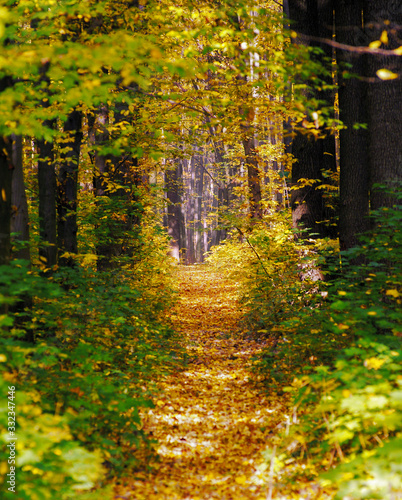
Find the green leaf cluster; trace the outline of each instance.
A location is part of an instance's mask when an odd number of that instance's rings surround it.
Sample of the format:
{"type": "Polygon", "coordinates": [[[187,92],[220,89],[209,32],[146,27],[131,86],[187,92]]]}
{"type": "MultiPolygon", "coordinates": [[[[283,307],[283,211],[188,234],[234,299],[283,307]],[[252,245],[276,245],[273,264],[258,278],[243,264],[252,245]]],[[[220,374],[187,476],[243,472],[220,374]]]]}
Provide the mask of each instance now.
{"type": "MultiPolygon", "coordinates": [[[[180,362],[178,340],[169,325],[164,312],[173,303],[166,237],[147,225],[143,230],[147,237],[159,242],[158,251],[154,252],[150,244],[144,244],[135,262],[109,271],[98,272],[84,258],[75,268],[60,268],[47,278],[40,276],[36,270],[29,271],[24,261],[15,261],[1,269],[0,294],[2,308],[14,308],[1,316],[1,343],[0,381],[3,394],[7,394],[7,386],[14,385],[16,389],[17,441],[16,461],[19,499],[72,498],[77,492],[99,487],[109,475],[122,474],[124,470],[148,463],[152,456],[152,441],[142,429],[140,413],[143,408],[152,407],[152,400],[157,392],[157,380],[180,362]],[[20,302],[28,295],[34,298],[32,309],[22,307],[20,302]],[[35,337],[35,344],[25,341],[28,333],[35,337]]],[[[3,398],[0,414],[1,439],[4,444],[7,438],[7,399],[3,398]]],[[[2,471],[8,472],[6,449],[2,447],[0,465],[2,471]]]]}
{"type": "MultiPolygon", "coordinates": [[[[402,327],[401,296],[402,255],[401,250],[401,206],[397,204],[392,208],[386,208],[373,213],[373,230],[361,238],[360,246],[342,254],[336,265],[328,268],[329,278],[326,301],[310,315],[302,315],[289,342],[281,344],[282,356],[260,366],[269,381],[276,376],[274,367],[279,364],[282,371],[291,368],[286,380],[294,379],[287,390],[291,396],[293,423],[282,437],[280,474],[287,485],[312,480],[318,476],[323,487],[336,490],[335,498],[368,499],[392,499],[401,489],[401,392],[402,371],[400,341],[402,327]],[[292,352],[299,351],[302,358],[307,349],[306,342],[314,346],[310,364],[300,366],[292,352]],[[290,367],[285,365],[286,356],[290,362],[290,367]]],[[[393,195],[400,200],[400,192],[393,195]]]]}

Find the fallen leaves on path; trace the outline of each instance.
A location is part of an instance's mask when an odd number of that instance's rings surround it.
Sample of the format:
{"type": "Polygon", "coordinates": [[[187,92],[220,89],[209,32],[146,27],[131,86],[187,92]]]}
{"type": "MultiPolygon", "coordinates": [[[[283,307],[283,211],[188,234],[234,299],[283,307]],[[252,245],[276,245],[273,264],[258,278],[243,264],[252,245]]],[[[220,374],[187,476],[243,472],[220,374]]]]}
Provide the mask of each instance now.
{"type": "Polygon", "coordinates": [[[179,268],[181,299],[172,315],[176,330],[181,331],[186,342],[189,362],[186,370],[169,376],[164,380],[161,395],[155,402],[155,407],[144,418],[144,429],[158,440],[158,452],[160,459],[153,471],[148,474],[129,481],[119,492],[119,498],[142,500],[202,500],[209,499],[232,500],[265,500],[269,492],[269,475],[262,465],[262,451],[270,444],[274,430],[281,418],[280,403],[268,400],[250,379],[252,375],[250,370],[251,358],[262,346],[240,336],[237,324],[240,314],[236,301],[236,287],[213,272],[206,265],[179,268]]]}

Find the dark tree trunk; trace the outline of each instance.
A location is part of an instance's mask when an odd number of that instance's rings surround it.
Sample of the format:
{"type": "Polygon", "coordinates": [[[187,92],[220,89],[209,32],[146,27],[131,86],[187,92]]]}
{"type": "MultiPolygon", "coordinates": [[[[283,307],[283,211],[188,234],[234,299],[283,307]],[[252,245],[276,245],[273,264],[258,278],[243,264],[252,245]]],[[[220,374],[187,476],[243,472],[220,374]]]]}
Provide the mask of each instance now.
{"type": "MultiPolygon", "coordinates": [[[[11,228],[11,209],[12,187],[13,164],[12,163],[12,150],[10,140],[9,138],[0,136],[0,265],[8,264],[11,256],[11,238],[10,234],[11,228]]],[[[0,93],[6,90],[11,84],[10,78],[4,77],[0,79],[0,93]]]]}
{"type": "Polygon", "coordinates": [[[321,179],[322,155],[320,144],[316,139],[299,134],[294,139],[292,143],[292,153],[296,160],[292,167],[292,181],[293,189],[291,195],[291,202],[293,225],[294,229],[299,229],[303,228],[316,235],[324,236],[322,223],[324,210],[324,202],[322,194],[322,190],[316,189],[321,179]],[[310,182],[306,185],[299,179],[308,179],[310,182]]]}
{"type": "Polygon", "coordinates": [[[88,115],[89,137],[89,141],[94,150],[91,153],[91,159],[95,170],[93,178],[93,182],[96,196],[104,196],[107,189],[107,185],[104,180],[104,176],[108,170],[107,161],[108,157],[101,152],[100,148],[105,145],[109,139],[109,133],[107,127],[109,122],[107,106],[99,106],[101,107],[88,115]]]}
{"type": "Polygon", "coordinates": [[[0,137],[0,265],[4,265],[9,263],[11,254],[11,239],[10,235],[11,227],[11,210],[12,186],[13,166],[11,156],[10,140],[4,137],[0,137]]]}
{"type": "MultiPolygon", "coordinates": [[[[65,138],[62,145],[61,162],[58,177],[58,247],[61,254],[66,253],[76,254],[78,250],[77,239],[77,199],[78,177],[78,169],[81,145],[82,141],[82,111],[74,110],[69,115],[64,127],[65,138]]],[[[59,260],[61,265],[72,267],[75,265],[74,258],[69,256],[62,259],[60,255],[59,260]]]]}
{"type": "MultiPolygon", "coordinates": [[[[56,174],[55,171],[53,142],[49,142],[44,139],[37,141],[38,157],[38,178],[39,200],[39,229],[41,242],[39,248],[39,255],[48,269],[57,264],[57,212],[56,208],[57,190],[56,174]]],[[[45,123],[49,128],[53,128],[55,125],[54,121],[45,123]]]]}
{"type": "Polygon", "coordinates": [[[194,158],[194,164],[196,180],[195,190],[196,196],[196,229],[195,236],[196,244],[195,242],[196,250],[196,262],[202,262],[204,254],[203,241],[202,207],[203,201],[204,173],[204,158],[201,153],[194,158]]]}
{"type": "MultiPolygon", "coordinates": [[[[358,245],[358,235],[369,229],[368,213],[369,209],[369,178],[368,133],[366,129],[355,124],[367,124],[367,84],[363,79],[358,77],[342,79],[343,71],[347,71],[362,77],[365,73],[365,57],[357,53],[346,51],[337,51],[337,58],[339,69],[339,97],[340,119],[345,127],[340,133],[340,196],[339,219],[339,237],[341,251],[358,245]],[[350,64],[350,68],[346,69],[345,63],[350,64]]],[[[363,45],[365,41],[362,37],[362,3],[357,0],[337,0],[335,8],[336,36],[338,42],[353,46],[363,45]]]]}
{"type": "Polygon", "coordinates": [[[247,175],[250,216],[252,220],[260,220],[263,216],[261,202],[262,201],[260,173],[259,168],[257,155],[255,149],[255,138],[253,136],[242,139],[245,155],[245,164],[247,171],[247,175]]]}
{"type": "Polygon", "coordinates": [[[223,221],[222,214],[228,209],[228,180],[226,175],[225,152],[225,148],[223,143],[215,138],[214,143],[216,168],[218,176],[216,208],[218,216],[217,223],[218,227],[215,231],[214,240],[214,244],[217,245],[226,238],[227,234],[225,229],[221,228],[223,221]]]}
{"type": "MultiPolygon", "coordinates": [[[[370,180],[371,190],[370,197],[371,209],[375,210],[382,207],[391,207],[396,200],[391,191],[395,189],[394,183],[402,181],[402,123],[401,119],[402,99],[402,56],[369,55],[368,60],[368,75],[376,81],[369,84],[368,99],[370,145],[369,151],[370,159],[370,180]],[[376,72],[383,69],[387,70],[398,76],[394,79],[382,80],[376,77],[376,72]],[[382,191],[375,188],[376,183],[389,187],[391,193],[382,191]]],[[[388,43],[383,44],[384,49],[396,49],[401,45],[402,29],[402,10],[400,2],[392,2],[388,0],[365,0],[364,20],[367,34],[370,41],[379,40],[383,31],[388,32],[388,43]]]]}
{"type": "MultiPolygon", "coordinates": [[[[109,119],[109,110],[107,106],[101,106],[88,115],[89,133],[89,140],[93,148],[90,156],[94,166],[93,184],[98,207],[102,207],[101,199],[108,196],[108,190],[107,175],[110,169],[111,157],[102,153],[102,148],[108,143],[110,136],[108,129],[109,119]]],[[[97,235],[96,252],[98,256],[97,265],[98,271],[104,271],[110,269],[114,266],[113,258],[117,253],[115,249],[116,241],[112,236],[113,232],[113,221],[110,216],[105,219],[99,220],[96,230],[97,235]]]]}
{"type": "Polygon", "coordinates": [[[11,232],[16,233],[15,242],[20,242],[24,245],[14,253],[13,251],[13,257],[30,261],[29,236],[29,225],[28,208],[23,171],[23,157],[22,136],[12,136],[12,161],[14,168],[12,183],[12,209],[11,232]]]}
{"type": "MultiPolygon", "coordinates": [[[[287,152],[291,152],[296,160],[292,167],[292,185],[296,188],[292,192],[291,200],[293,224],[295,228],[303,227],[309,231],[321,237],[327,236],[332,231],[323,223],[327,218],[328,214],[325,208],[322,189],[317,189],[323,179],[322,172],[326,170],[336,171],[335,138],[332,134],[320,139],[311,138],[307,133],[298,132],[287,152]],[[317,183],[303,183],[301,179],[317,180],[317,183]]],[[[293,22],[291,27],[306,38],[297,39],[295,43],[304,43],[308,45],[319,45],[308,37],[322,37],[332,39],[332,0],[290,0],[284,5],[288,9],[290,18],[293,22]]],[[[329,92],[319,92],[310,90],[310,97],[333,102],[333,95],[329,92]]],[[[321,46],[328,58],[332,58],[332,51],[326,45],[321,46]]]]}
{"type": "MultiPolygon", "coordinates": [[[[14,244],[22,243],[22,247],[13,252],[12,257],[18,259],[23,259],[30,262],[29,235],[29,227],[28,208],[23,173],[23,157],[22,136],[12,136],[12,161],[13,165],[12,192],[12,207],[11,232],[17,234],[14,237],[14,244]]],[[[32,307],[32,295],[28,292],[19,295],[17,302],[10,306],[9,310],[14,316],[14,328],[21,328],[25,330],[25,335],[20,339],[34,344],[34,335],[33,331],[30,327],[26,327],[27,319],[27,313],[31,311],[32,307]],[[18,313],[22,313],[21,317],[18,313]]]]}

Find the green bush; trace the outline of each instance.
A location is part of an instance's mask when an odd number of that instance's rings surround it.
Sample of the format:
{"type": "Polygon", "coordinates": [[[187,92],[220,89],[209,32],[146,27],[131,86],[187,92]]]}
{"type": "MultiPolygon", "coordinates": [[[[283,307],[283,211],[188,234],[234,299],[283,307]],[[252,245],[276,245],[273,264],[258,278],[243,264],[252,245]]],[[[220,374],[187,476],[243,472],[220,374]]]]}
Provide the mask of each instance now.
{"type": "Polygon", "coordinates": [[[402,406],[402,373],[400,339],[402,335],[402,259],[401,238],[402,206],[396,206],[392,209],[383,209],[373,214],[373,230],[361,238],[361,246],[342,254],[339,266],[331,270],[334,280],[328,284],[328,300],[312,315],[301,315],[298,320],[298,332],[282,345],[280,358],[259,366],[267,371],[264,376],[269,380],[275,376],[274,367],[283,365],[283,359],[287,356],[290,361],[290,370],[295,376],[288,390],[292,397],[294,423],[284,435],[276,462],[284,483],[293,484],[298,481],[315,480],[319,475],[322,486],[337,489],[336,499],[394,499],[402,490],[401,472],[402,406]],[[322,348],[312,350],[312,363],[302,366],[292,360],[302,341],[316,346],[322,341],[322,348]]]}
{"type": "MultiPolygon", "coordinates": [[[[0,408],[0,435],[3,442],[7,443],[7,388],[15,386],[15,407],[17,427],[16,473],[19,499],[72,498],[82,491],[101,486],[108,474],[119,475],[127,468],[144,467],[151,456],[153,443],[143,431],[140,416],[141,409],[152,406],[159,378],[177,365],[181,356],[178,340],[170,327],[165,314],[174,297],[169,274],[170,264],[166,255],[166,238],[155,230],[151,238],[159,243],[155,249],[147,242],[135,261],[106,272],[98,272],[93,269],[93,260],[78,255],[76,268],[59,268],[46,278],[17,260],[0,270],[0,306],[5,310],[0,319],[0,384],[3,396],[0,408]],[[6,309],[27,296],[31,297],[32,307],[16,307],[12,313],[6,309]],[[30,335],[36,342],[27,342],[30,335]]],[[[3,482],[9,469],[7,450],[3,445],[0,457],[3,482]]],[[[2,491],[6,491],[6,484],[1,484],[2,491]]]]}

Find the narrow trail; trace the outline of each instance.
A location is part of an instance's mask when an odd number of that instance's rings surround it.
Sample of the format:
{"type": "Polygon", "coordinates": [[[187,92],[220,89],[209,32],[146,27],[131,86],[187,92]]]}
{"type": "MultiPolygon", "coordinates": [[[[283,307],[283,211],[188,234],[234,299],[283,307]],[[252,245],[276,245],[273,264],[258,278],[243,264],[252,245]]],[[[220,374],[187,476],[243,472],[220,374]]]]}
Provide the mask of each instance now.
{"type": "Polygon", "coordinates": [[[269,495],[269,470],[262,471],[262,453],[272,440],[272,434],[280,419],[279,403],[269,400],[250,380],[252,375],[249,369],[251,358],[261,346],[238,335],[237,324],[240,314],[236,304],[235,286],[203,266],[182,267],[179,271],[181,299],[173,314],[176,329],[182,332],[186,340],[190,360],[186,370],[168,377],[163,384],[163,394],[145,419],[144,426],[159,441],[158,450],[160,461],[155,470],[145,478],[130,481],[121,497],[139,500],[204,500],[209,499],[232,500],[265,500],[269,495]]]}

